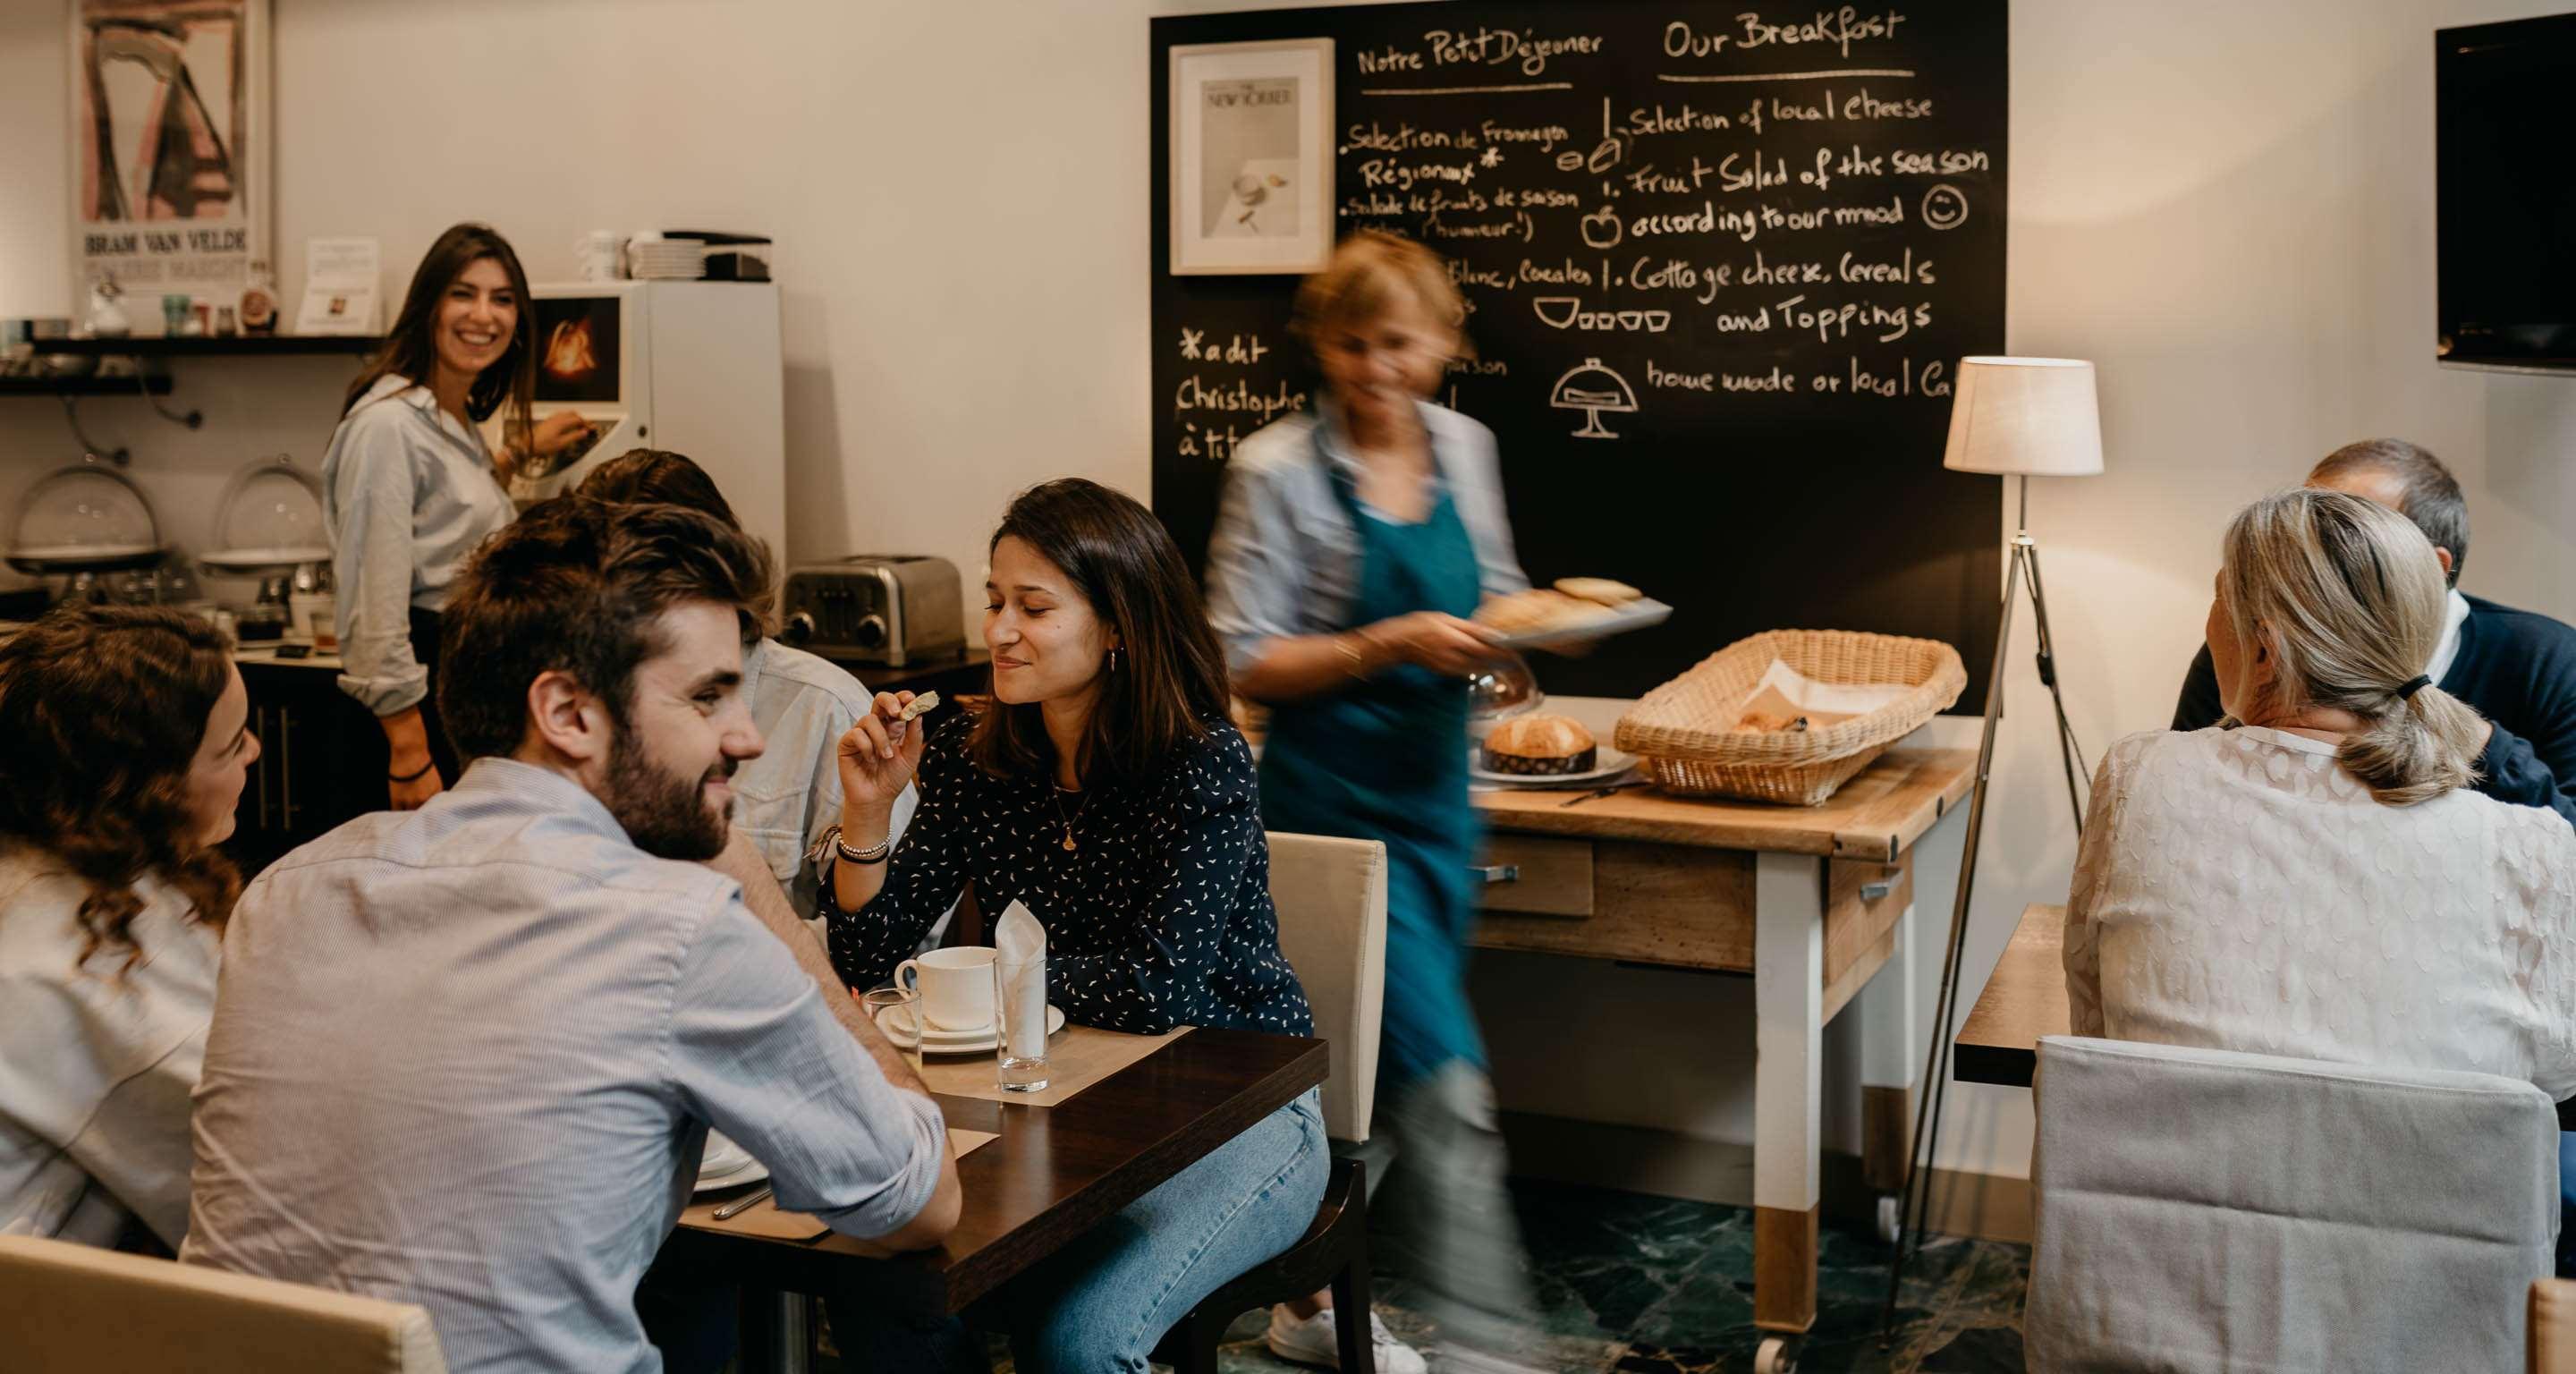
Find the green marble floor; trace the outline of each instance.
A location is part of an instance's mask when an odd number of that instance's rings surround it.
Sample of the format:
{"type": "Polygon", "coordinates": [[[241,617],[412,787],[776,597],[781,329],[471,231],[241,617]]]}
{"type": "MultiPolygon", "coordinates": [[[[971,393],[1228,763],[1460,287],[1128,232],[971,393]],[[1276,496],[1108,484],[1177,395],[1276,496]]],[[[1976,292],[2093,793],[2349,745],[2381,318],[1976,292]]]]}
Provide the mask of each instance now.
{"type": "MultiPolygon", "coordinates": [[[[1752,1225],[1749,1209],[1526,1180],[1511,1185],[1537,1289],[1536,1332],[1521,1357],[1536,1367],[1573,1374],[1700,1374],[1750,1370],[1760,1336],[1751,1323],[1752,1225]]],[[[1925,1245],[1902,1287],[1892,1340],[1883,1347],[1878,1336],[1889,1246],[1827,1225],[1821,1239],[1818,1318],[1799,1355],[1800,1374],[2000,1374],[2024,1370],[2019,1321],[2029,1262],[2027,1246],[1942,1238],[1925,1245]]],[[[1416,1310],[1417,1284],[1405,1254],[1382,1237],[1371,1237],[1377,1309],[1392,1331],[1427,1349],[1434,1333],[1416,1310]]],[[[1303,1368],[1274,1359],[1260,1338],[1267,1313],[1249,1313],[1236,1324],[1220,1357],[1225,1374],[1285,1374],[1303,1368]]],[[[1006,1347],[996,1338],[990,1344],[994,1374],[1012,1374],[1006,1347]]]]}
{"type": "MultiPolygon", "coordinates": [[[[1751,1324],[1752,1224],[1748,1209],[1557,1184],[1516,1181],[1513,1190],[1536,1281],[1541,1338],[1525,1356],[1539,1367],[1584,1374],[1679,1374],[1750,1370],[1759,1335],[1751,1324]]],[[[2025,1368],[2018,1322],[2030,1259],[2026,1246],[1939,1238],[1922,1249],[1901,1292],[1893,1341],[1882,1349],[1878,1334],[1889,1247],[1827,1226],[1821,1244],[1818,1318],[1799,1356],[1801,1374],[1858,1371],[1875,1374],[1976,1374],[2025,1368]]],[[[1375,1241],[1379,1313],[1400,1336],[1428,1335],[1410,1302],[1414,1287],[1403,1253],[1375,1241]]],[[[1223,1354],[1227,1374],[1281,1374],[1299,1368],[1271,1358],[1260,1340],[1261,1317],[1247,1316],[1223,1354]]]]}

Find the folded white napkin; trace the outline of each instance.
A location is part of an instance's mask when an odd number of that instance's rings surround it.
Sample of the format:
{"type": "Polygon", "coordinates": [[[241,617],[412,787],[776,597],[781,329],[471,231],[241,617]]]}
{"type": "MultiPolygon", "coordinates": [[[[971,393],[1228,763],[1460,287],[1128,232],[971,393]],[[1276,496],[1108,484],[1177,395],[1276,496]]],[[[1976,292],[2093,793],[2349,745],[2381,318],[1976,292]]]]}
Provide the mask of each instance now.
{"type": "Polygon", "coordinates": [[[1043,926],[1022,903],[1014,899],[996,923],[994,937],[1000,975],[998,1019],[1003,1038],[1002,1052],[1013,1057],[1043,1057],[1046,1043],[1046,934],[1043,926]]]}
{"type": "Polygon", "coordinates": [[[1777,690],[1798,713],[1848,718],[1877,710],[1913,690],[1905,684],[1841,684],[1821,682],[1806,676],[1776,657],[1747,700],[1748,707],[1767,690],[1777,690]]]}

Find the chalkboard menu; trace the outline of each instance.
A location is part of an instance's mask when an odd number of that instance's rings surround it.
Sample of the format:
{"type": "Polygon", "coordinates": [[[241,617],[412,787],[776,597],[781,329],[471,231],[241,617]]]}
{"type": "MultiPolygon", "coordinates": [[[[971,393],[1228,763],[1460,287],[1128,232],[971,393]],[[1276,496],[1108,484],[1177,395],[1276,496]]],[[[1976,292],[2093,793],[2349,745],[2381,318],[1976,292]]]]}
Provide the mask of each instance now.
{"type": "Polygon", "coordinates": [[[1535,581],[1588,574],[1627,581],[1677,608],[1665,626],[1607,641],[1589,657],[1536,662],[1553,692],[1638,695],[1739,637],[1773,627],[1855,629],[1939,638],[1961,648],[1972,682],[1958,709],[1979,708],[1998,606],[2001,503],[1995,480],[1940,468],[1958,358],[2003,351],[2007,73],[2005,0],[1953,0],[1897,7],[1598,2],[1397,4],[1153,20],[1153,504],[1188,554],[1202,560],[1232,447],[1273,417],[1314,403],[1321,383],[1288,328],[1295,276],[1177,276],[1169,272],[1169,61],[1173,45],[1330,37],[1338,228],[1385,227],[1444,253],[1467,304],[1473,358],[1454,364],[1439,399],[1496,431],[1520,560],[1535,581]]]}

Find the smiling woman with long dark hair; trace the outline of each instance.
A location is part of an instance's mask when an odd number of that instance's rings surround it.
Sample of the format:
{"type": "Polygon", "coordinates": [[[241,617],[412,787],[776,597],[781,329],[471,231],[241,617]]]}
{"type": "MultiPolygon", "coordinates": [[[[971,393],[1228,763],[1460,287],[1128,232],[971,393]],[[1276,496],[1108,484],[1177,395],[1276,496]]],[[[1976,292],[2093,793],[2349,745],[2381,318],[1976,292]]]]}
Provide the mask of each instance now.
{"type": "Polygon", "coordinates": [[[568,412],[530,423],[537,347],[526,276],[510,244],[487,225],[453,225],[435,241],[416,270],[387,340],[351,385],[323,466],[326,514],[333,536],[343,688],[378,717],[387,741],[386,774],[390,801],[398,810],[419,806],[457,775],[458,763],[436,718],[433,685],[438,641],[437,620],[452,582],[474,549],[515,514],[504,484],[512,459],[489,451],[479,427],[494,415],[535,454],[551,454],[578,438],[586,426],[568,412]]]}
{"type": "Polygon", "coordinates": [[[260,756],[228,640],[201,620],[160,608],[69,605],[49,613],[0,648],[0,867],[0,1135],[0,1230],[110,1245],[136,1220],[174,1249],[187,1227],[190,1172],[189,1109],[212,1009],[219,933],[240,889],[236,872],[215,846],[230,834],[247,767],[260,756]]]}
{"type": "MultiPolygon", "coordinates": [[[[1253,758],[1227,716],[1224,660],[1183,559],[1156,517],[1133,499],[1079,478],[1033,487],[1012,502],[992,540],[983,637],[993,656],[993,706],[941,728],[933,740],[897,717],[911,694],[884,694],[840,743],[844,812],[865,822],[828,840],[835,871],[823,884],[832,958],[844,980],[862,987],[880,982],[969,883],[986,914],[1022,902],[1047,930],[1047,995],[1074,1023],[1152,1035],[1183,1025],[1312,1034],[1306,995],[1279,949],[1253,758]],[[918,770],[921,803],[889,859],[886,826],[892,803],[918,770]]],[[[1140,1368],[1160,1335],[1215,1287],[1284,1250],[1312,1220],[1328,1166],[1316,1096],[1311,1092],[1256,1124],[1066,1250],[1021,1276],[995,1310],[1009,1313],[1017,1368],[1027,1372],[1140,1368]]],[[[840,1311],[834,1329],[867,1368],[913,1368],[922,1355],[896,1323],[840,1311]]]]}

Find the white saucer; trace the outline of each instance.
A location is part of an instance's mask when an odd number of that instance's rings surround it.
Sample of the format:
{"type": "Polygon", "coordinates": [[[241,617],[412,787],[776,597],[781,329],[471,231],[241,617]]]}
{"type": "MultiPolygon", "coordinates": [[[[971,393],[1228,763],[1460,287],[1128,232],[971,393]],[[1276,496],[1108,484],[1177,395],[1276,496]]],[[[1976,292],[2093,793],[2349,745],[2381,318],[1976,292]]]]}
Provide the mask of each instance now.
{"type": "MultiPolygon", "coordinates": [[[[962,1031],[931,1028],[923,1039],[922,1051],[927,1054],[964,1054],[988,1052],[998,1049],[997,1027],[989,1026],[977,1029],[962,1031]]],[[[886,1026],[881,1012],[878,1026],[898,1048],[912,1048],[914,1041],[909,1030],[886,1026]]],[[[1050,1004],[1047,1009],[1047,1031],[1050,1036],[1063,1028],[1067,1021],[1062,1008],[1050,1004]]]]}

